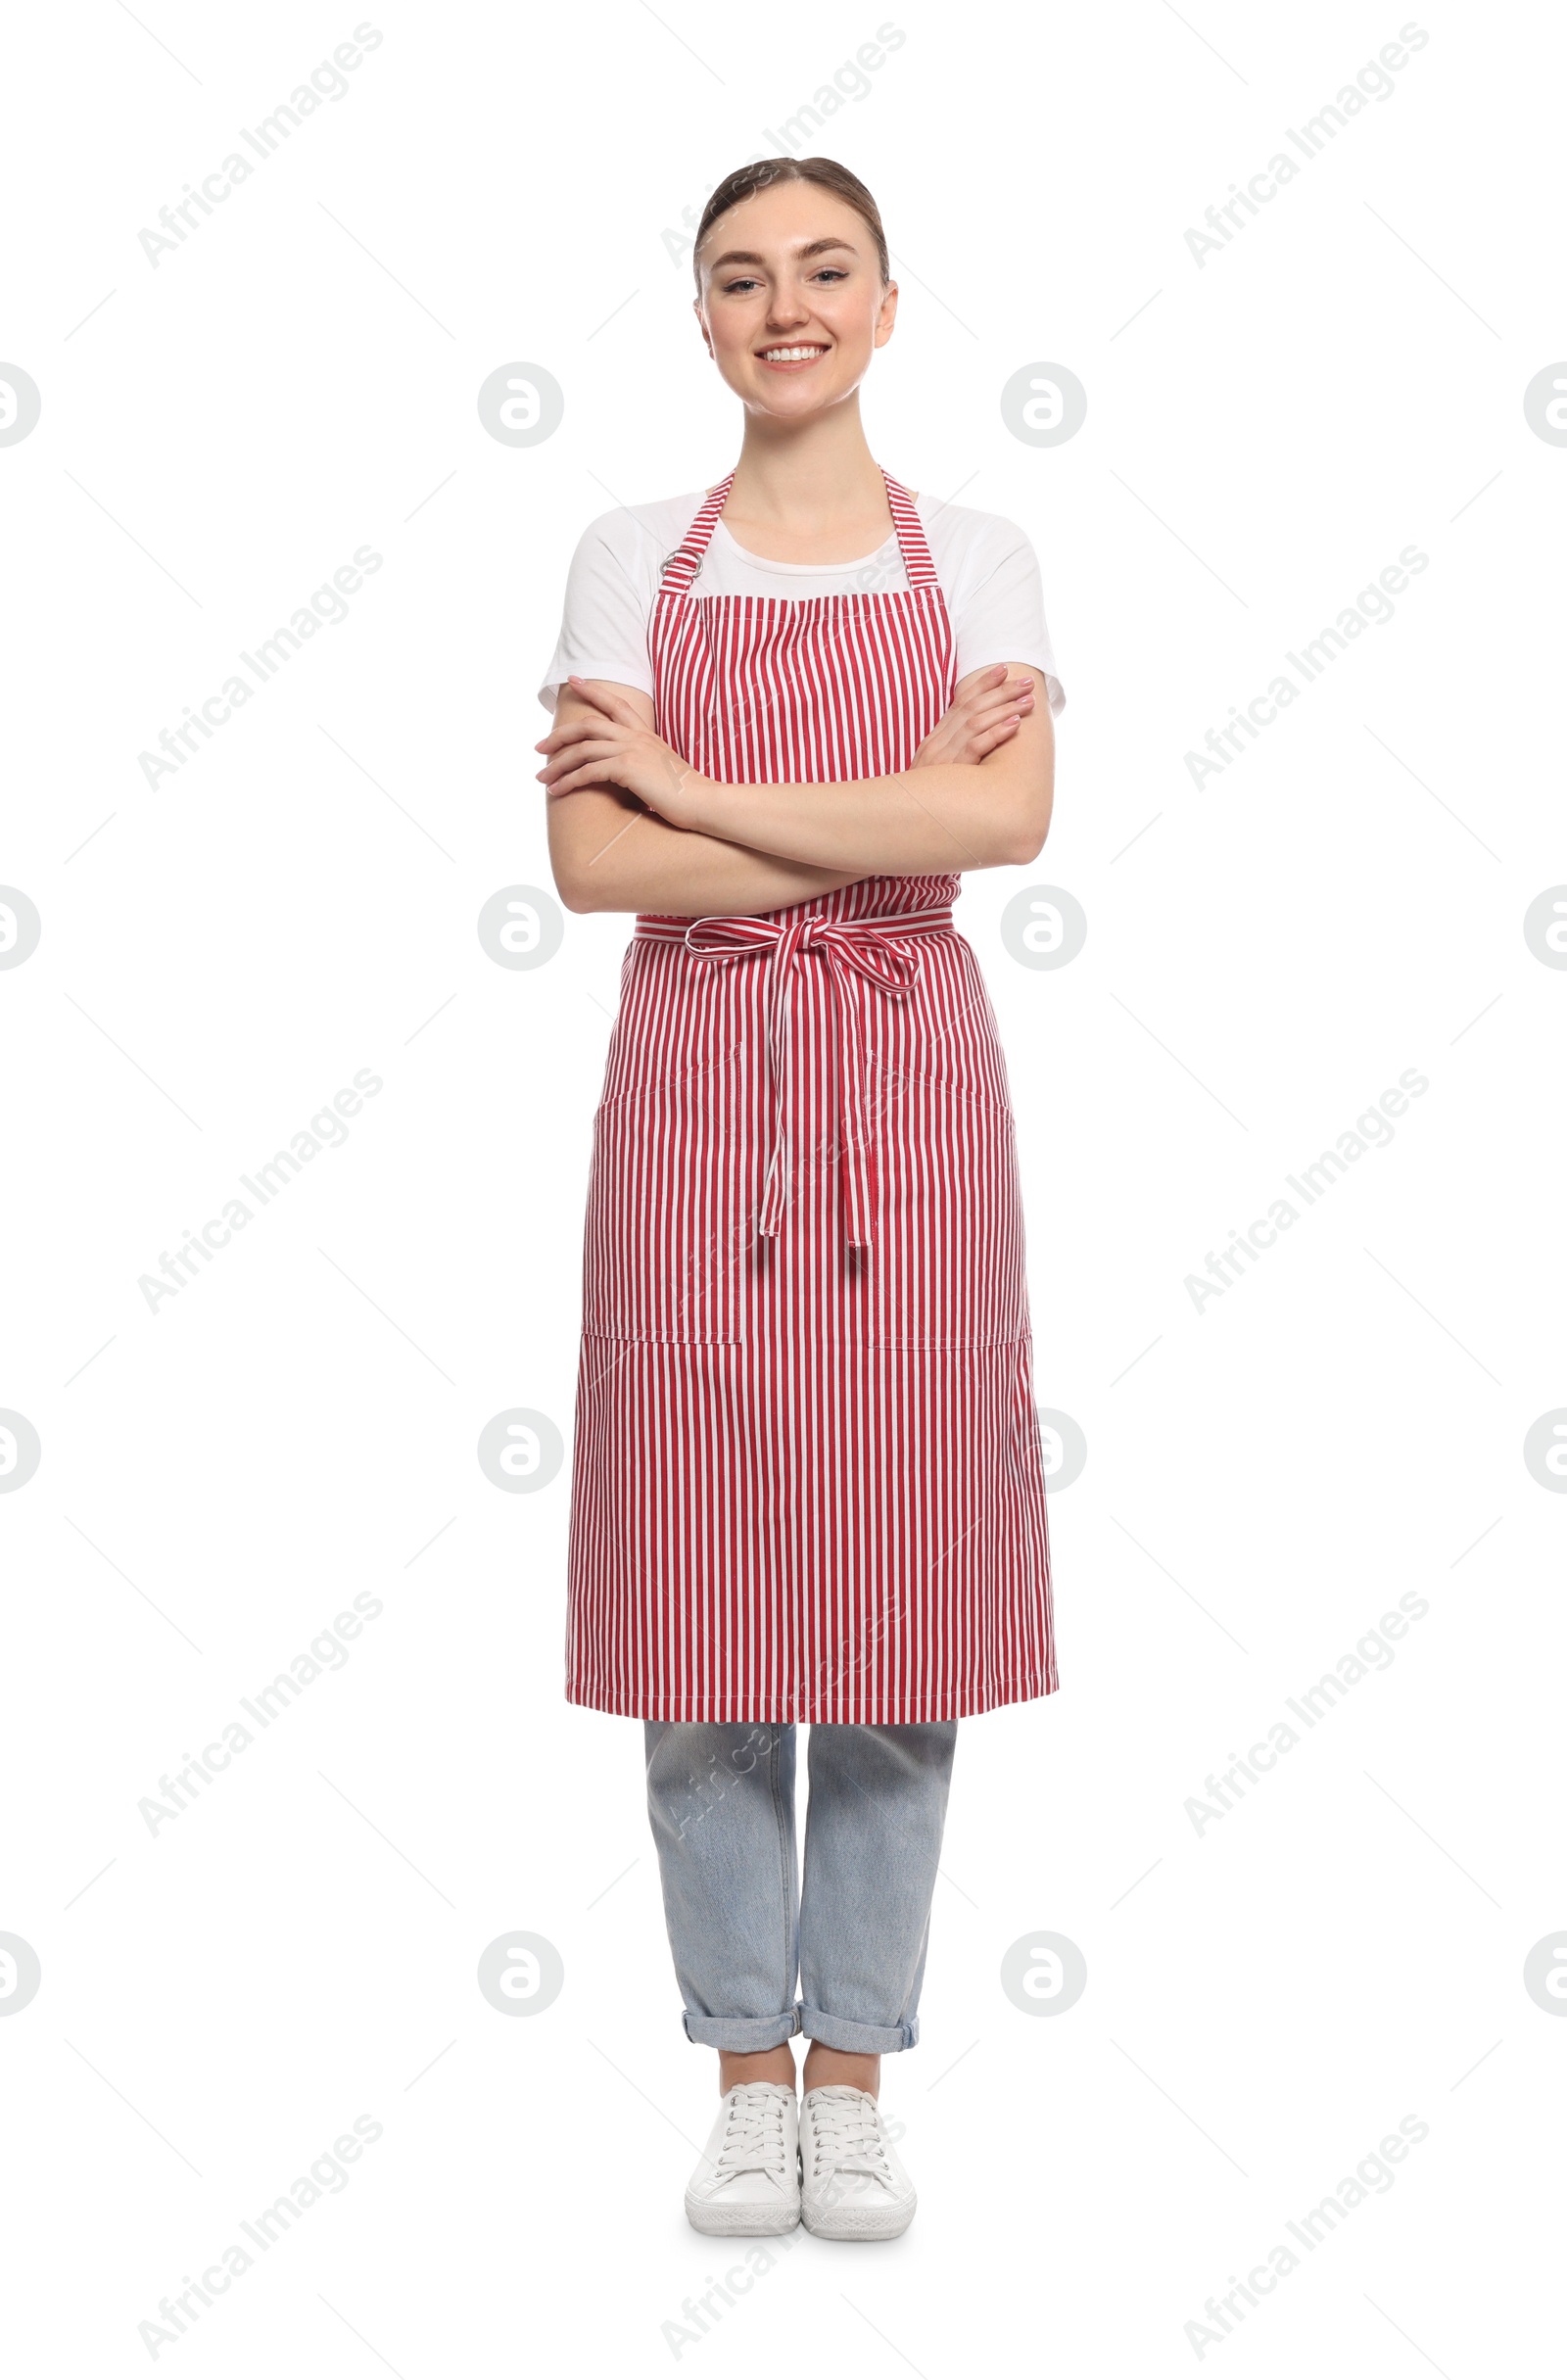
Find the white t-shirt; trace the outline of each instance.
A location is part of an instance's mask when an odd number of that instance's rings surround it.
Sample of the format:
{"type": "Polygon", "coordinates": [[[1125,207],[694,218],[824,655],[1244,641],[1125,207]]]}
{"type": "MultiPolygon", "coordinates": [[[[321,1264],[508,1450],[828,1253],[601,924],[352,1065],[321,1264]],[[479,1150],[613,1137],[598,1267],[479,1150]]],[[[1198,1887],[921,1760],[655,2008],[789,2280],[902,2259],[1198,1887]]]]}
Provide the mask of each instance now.
{"type": "MultiPolygon", "coordinates": [[[[561,633],[539,696],[547,709],[568,674],[610,680],[653,695],[646,632],[664,561],[685,537],[705,497],[698,491],[633,509],[621,507],[594,520],[580,539],[569,570],[561,633]]],[[[916,506],[955,630],[956,679],[997,662],[1033,664],[1044,674],[1053,714],[1066,702],[1050,643],[1037,560],[1026,534],[1009,520],[920,495],[916,506]]],[[[894,593],[909,584],[895,534],[872,555],[840,564],[792,563],[756,556],[735,541],[719,516],[692,591],[701,595],[758,595],[793,599],[852,593],[894,593]]]]}

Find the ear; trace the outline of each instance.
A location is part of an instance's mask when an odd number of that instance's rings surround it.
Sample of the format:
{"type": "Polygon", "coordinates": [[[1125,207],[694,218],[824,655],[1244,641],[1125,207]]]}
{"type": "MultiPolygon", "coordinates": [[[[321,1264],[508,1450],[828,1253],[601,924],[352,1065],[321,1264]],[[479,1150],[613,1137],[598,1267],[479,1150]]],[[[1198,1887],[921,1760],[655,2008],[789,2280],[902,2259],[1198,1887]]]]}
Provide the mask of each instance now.
{"type": "Polygon", "coordinates": [[[878,311],[873,344],[878,348],[885,345],[892,335],[898,304],[898,285],[894,281],[889,283],[878,311]]]}
{"type": "Polygon", "coordinates": [[[692,299],[692,309],[697,320],[709,357],[716,360],[713,347],[706,323],[701,299],[692,299]]]}

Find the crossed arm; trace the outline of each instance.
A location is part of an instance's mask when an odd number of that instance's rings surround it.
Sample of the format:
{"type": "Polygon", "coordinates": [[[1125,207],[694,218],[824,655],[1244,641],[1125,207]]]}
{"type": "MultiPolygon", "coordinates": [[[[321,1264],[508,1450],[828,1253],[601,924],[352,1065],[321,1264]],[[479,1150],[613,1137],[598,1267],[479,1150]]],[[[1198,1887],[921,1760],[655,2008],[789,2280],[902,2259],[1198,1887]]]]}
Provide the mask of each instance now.
{"type": "Polygon", "coordinates": [[[545,753],[550,859],[557,888],[568,909],[689,916],[749,914],[788,906],[872,875],[927,875],[1025,863],[1038,854],[1049,827],[1053,785],[1053,732],[1042,673],[1021,663],[970,673],[910,769],[839,785],[727,785],[690,769],[655,733],[653,704],[641,690],[600,681],[571,680],[557,697],[554,728],[538,748],[545,753]]]}

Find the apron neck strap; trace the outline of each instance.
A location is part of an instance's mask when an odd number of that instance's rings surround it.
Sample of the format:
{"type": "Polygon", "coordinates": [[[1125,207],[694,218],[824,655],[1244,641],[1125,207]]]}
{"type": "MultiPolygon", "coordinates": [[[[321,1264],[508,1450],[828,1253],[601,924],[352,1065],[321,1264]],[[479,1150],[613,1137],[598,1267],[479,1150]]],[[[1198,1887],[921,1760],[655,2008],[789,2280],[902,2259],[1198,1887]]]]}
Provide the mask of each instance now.
{"type": "Polygon", "coordinates": [[[733,470],[707,496],[679,547],[665,558],[660,584],[661,590],[683,594],[689,593],[693,579],[704,555],[736,474],[733,470]]]}
{"type": "Polygon", "coordinates": [[[882,475],[910,589],[937,585],[937,576],[915,502],[906,489],[883,471],[882,475]]]}
{"type": "MultiPolygon", "coordinates": [[[[680,546],[666,557],[660,583],[661,591],[689,594],[736,473],[732,471],[706,497],[680,546]]],[[[917,508],[907,490],[882,470],[888,504],[910,589],[936,585],[937,576],[917,508]]]]}

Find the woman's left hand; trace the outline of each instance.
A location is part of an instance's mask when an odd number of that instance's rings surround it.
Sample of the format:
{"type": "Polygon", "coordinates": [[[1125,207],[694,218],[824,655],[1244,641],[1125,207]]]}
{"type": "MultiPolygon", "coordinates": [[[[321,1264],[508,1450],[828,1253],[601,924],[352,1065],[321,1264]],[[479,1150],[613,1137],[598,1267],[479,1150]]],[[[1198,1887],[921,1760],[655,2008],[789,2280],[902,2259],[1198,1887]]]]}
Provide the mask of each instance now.
{"type": "Polygon", "coordinates": [[[575,694],[594,705],[595,716],[577,718],[555,728],[535,746],[549,757],[538,776],[551,797],[609,784],[637,797],[668,823],[681,828],[693,824],[696,794],[708,784],[656,734],[642,725],[625,699],[602,683],[572,676],[566,681],[575,694]]]}

